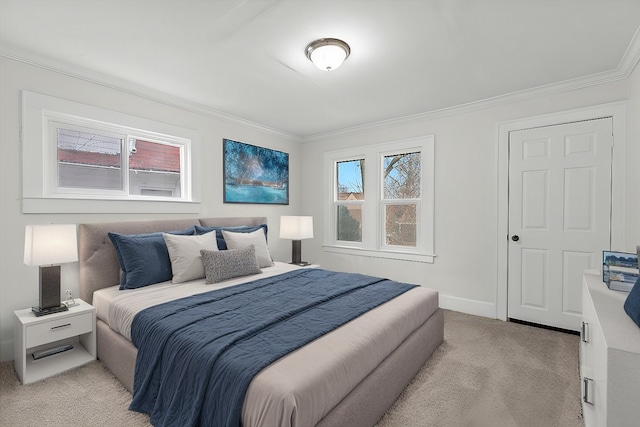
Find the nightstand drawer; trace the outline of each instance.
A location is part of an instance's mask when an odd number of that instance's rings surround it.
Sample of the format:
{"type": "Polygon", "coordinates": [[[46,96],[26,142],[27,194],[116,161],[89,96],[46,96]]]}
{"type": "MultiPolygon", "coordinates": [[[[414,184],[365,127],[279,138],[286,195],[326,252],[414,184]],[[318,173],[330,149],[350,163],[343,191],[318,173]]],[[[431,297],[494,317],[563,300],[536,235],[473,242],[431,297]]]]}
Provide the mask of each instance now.
{"type": "Polygon", "coordinates": [[[66,316],[63,318],[29,326],[26,327],[26,341],[25,348],[29,348],[76,336],[87,333],[92,332],[93,328],[92,313],[85,313],[74,316],[66,316]]]}

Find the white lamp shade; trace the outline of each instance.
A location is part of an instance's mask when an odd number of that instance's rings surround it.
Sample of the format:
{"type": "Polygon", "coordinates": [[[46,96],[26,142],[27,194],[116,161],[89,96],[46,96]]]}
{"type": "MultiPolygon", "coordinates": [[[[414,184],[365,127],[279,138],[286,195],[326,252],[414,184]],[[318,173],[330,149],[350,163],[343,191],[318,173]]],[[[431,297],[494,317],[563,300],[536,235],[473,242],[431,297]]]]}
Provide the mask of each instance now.
{"type": "Polygon", "coordinates": [[[343,63],[347,56],[347,52],[339,46],[333,45],[324,45],[316,48],[311,52],[310,57],[311,61],[321,70],[326,71],[337,69],[343,63]]]}
{"type": "Polygon", "coordinates": [[[281,216],[280,227],[280,238],[284,239],[299,240],[313,238],[313,216],[281,216]]]}
{"type": "Polygon", "coordinates": [[[24,262],[27,265],[35,265],[39,266],[59,264],[78,261],[76,224],[54,224],[52,225],[27,225],[25,231],[25,239],[24,262]]]}

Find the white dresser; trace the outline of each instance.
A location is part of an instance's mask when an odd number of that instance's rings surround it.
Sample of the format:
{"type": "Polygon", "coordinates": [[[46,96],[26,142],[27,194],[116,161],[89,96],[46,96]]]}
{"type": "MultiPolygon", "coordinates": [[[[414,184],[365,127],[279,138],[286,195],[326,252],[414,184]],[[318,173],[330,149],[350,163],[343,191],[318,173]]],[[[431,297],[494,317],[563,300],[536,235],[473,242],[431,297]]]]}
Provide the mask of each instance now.
{"type": "Polygon", "coordinates": [[[599,272],[586,272],[584,276],[582,314],[582,326],[580,346],[580,373],[582,380],[582,402],[585,426],[610,427],[640,427],[640,329],[625,312],[623,306],[627,293],[609,290],[603,282],[599,272]]]}

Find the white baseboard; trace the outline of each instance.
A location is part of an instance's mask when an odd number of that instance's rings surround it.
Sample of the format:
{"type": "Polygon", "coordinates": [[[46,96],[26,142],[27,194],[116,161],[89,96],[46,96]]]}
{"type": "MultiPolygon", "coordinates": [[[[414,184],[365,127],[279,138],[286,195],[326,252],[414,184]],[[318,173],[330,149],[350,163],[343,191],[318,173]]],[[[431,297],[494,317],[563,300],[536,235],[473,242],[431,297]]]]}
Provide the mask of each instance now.
{"type": "Polygon", "coordinates": [[[494,303],[480,301],[457,297],[446,295],[439,293],[439,306],[442,308],[465,313],[490,318],[496,318],[496,308],[494,303]]]}

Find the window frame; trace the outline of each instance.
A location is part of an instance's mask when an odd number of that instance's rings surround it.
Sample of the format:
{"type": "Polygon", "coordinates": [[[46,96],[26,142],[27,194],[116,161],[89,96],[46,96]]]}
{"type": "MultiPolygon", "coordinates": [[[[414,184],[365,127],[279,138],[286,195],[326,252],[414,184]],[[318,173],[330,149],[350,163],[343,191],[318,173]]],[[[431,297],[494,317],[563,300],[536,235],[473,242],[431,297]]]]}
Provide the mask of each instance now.
{"type": "Polygon", "coordinates": [[[413,151],[410,149],[397,149],[379,153],[379,168],[380,172],[378,176],[380,187],[379,212],[380,224],[379,230],[380,234],[380,249],[390,251],[398,251],[410,253],[421,253],[423,236],[420,234],[421,224],[421,218],[423,194],[422,186],[424,185],[422,174],[423,174],[423,154],[422,150],[413,151]],[[421,187],[420,194],[420,198],[385,199],[385,186],[383,173],[385,157],[401,154],[409,154],[413,152],[420,152],[420,181],[421,187]],[[390,245],[386,243],[386,207],[389,205],[416,205],[416,246],[412,246],[390,245]]]}
{"type": "Polygon", "coordinates": [[[420,137],[391,142],[325,152],[325,204],[323,249],[328,252],[378,258],[385,258],[427,263],[433,263],[435,257],[434,248],[434,197],[435,183],[434,134],[420,137]],[[414,203],[415,199],[384,199],[383,164],[385,155],[406,153],[421,152],[421,196],[416,215],[416,247],[410,247],[385,244],[385,205],[390,204],[414,203]],[[363,202],[362,227],[362,243],[357,245],[347,242],[337,240],[337,211],[336,207],[337,175],[337,162],[356,159],[364,159],[366,164],[364,182],[367,193],[363,202]]]}
{"type": "Polygon", "coordinates": [[[90,127],[81,120],[74,120],[65,118],[60,114],[45,112],[42,117],[48,130],[48,139],[43,139],[43,149],[45,160],[43,167],[45,177],[47,177],[44,190],[46,197],[65,197],[94,198],[111,197],[124,198],[128,196],[127,183],[125,173],[128,169],[123,160],[123,154],[127,137],[126,133],[95,125],[90,127]],[[89,133],[94,132],[99,132],[101,136],[108,136],[120,139],[120,175],[122,186],[121,190],[75,188],[71,187],[61,187],[60,183],[57,139],[57,130],[61,128],[89,133]]]}
{"type": "Polygon", "coordinates": [[[177,201],[189,201],[187,184],[188,182],[189,168],[185,158],[190,149],[191,141],[185,138],[159,134],[118,125],[88,120],[58,113],[44,112],[43,118],[49,131],[49,141],[43,141],[43,149],[45,153],[45,174],[48,178],[45,189],[47,197],[59,198],[64,197],[75,197],[91,199],[98,198],[112,198],[128,200],[154,200],[177,201]],[[120,155],[121,161],[120,170],[122,190],[96,189],[90,189],[60,186],[59,182],[58,165],[57,130],[61,128],[86,132],[96,132],[106,136],[121,138],[120,155]],[[131,170],[128,153],[133,140],[141,140],[153,143],[177,147],[180,151],[180,197],[170,196],[152,196],[136,194],[131,194],[130,176],[131,170]]]}
{"type": "Polygon", "coordinates": [[[199,133],[193,130],[130,115],[23,90],[22,95],[23,104],[21,130],[23,175],[22,202],[22,213],[200,213],[199,193],[200,185],[196,175],[200,166],[193,160],[199,158],[199,133]],[[124,137],[121,147],[123,190],[82,189],[58,187],[57,129],[66,125],[72,128],[81,128],[124,137]],[[129,140],[133,138],[180,147],[180,197],[153,196],[130,194],[128,160],[125,154],[128,150],[129,140]]]}

